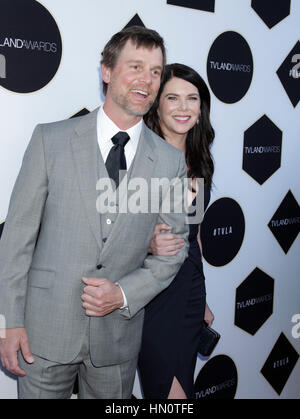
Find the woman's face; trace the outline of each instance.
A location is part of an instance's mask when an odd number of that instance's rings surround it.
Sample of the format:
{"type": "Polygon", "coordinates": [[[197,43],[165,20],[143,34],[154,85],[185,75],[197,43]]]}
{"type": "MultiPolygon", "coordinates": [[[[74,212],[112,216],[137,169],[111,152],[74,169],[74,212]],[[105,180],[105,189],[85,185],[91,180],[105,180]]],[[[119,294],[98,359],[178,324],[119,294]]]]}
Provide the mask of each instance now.
{"type": "Polygon", "coordinates": [[[165,84],[159,101],[158,114],[160,121],[160,127],[165,137],[170,138],[175,134],[180,135],[186,135],[191,128],[196,124],[200,114],[200,107],[201,101],[198,89],[193,84],[180,78],[174,77],[165,84]]]}

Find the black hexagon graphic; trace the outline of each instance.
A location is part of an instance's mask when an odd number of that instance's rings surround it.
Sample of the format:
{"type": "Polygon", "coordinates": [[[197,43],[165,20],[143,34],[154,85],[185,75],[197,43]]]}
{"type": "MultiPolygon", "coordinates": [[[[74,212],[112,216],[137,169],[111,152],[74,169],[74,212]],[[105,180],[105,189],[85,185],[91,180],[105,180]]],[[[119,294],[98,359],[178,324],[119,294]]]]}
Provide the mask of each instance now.
{"type": "Polygon", "coordinates": [[[300,230],[300,210],[299,205],[297,201],[291,191],[288,191],[282,202],[270,221],[268,226],[281,247],[285,253],[287,253],[295,240],[300,230]]]}
{"type": "Polygon", "coordinates": [[[235,312],[235,325],[239,327],[252,335],[254,335],[272,314],[273,310],[274,280],[268,275],[256,267],[253,272],[240,284],[236,291],[235,312]]]}
{"type": "Polygon", "coordinates": [[[89,109],[83,108],[75,114],[70,117],[70,119],[73,118],[80,117],[78,116],[83,116],[89,113],[91,111],[87,110],[89,109]]]}
{"type": "Polygon", "coordinates": [[[298,360],[299,356],[297,352],[283,333],[281,333],[270,354],[261,370],[261,372],[264,377],[278,394],[280,395],[287,382],[289,377],[293,370],[298,360]]]}
{"type": "Polygon", "coordinates": [[[213,12],[215,11],[215,0],[167,0],[167,4],[172,5],[178,6],[200,10],[204,11],[213,12]]]}
{"type": "Polygon", "coordinates": [[[247,173],[261,185],[275,172],[280,168],[281,162],[282,136],[282,131],[265,115],[244,132],[243,161],[243,170],[247,173]]]}
{"type": "Polygon", "coordinates": [[[145,27],[145,26],[138,14],[135,14],[134,16],[127,24],[123,29],[124,29],[128,27],[135,26],[140,26],[145,27]]]}
{"type": "Polygon", "coordinates": [[[276,73],[280,80],[293,106],[296,107],[299,102],[300,98],[299,80],[300,78],[300,43],[298,40],[297,42],[284,61],[278,69],[276,73]]]}
{"type": "Polygon", "coordinates": [[[251,0],[251,6],[259,16],[270,29],[289,15],[290,13],[291,0],[251,0]]]}

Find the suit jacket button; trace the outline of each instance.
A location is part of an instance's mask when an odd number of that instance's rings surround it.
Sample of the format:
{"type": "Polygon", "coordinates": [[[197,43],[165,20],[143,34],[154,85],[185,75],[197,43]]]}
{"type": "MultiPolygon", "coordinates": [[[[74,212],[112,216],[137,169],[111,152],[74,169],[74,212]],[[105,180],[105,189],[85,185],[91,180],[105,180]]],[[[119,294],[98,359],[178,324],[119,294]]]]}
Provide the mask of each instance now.
{"type": "Polygon", "coordinates": [[[102,265],[100,263],[98,266],[97,264],[97,269],[101,269],[102,267],[102,265]]]}

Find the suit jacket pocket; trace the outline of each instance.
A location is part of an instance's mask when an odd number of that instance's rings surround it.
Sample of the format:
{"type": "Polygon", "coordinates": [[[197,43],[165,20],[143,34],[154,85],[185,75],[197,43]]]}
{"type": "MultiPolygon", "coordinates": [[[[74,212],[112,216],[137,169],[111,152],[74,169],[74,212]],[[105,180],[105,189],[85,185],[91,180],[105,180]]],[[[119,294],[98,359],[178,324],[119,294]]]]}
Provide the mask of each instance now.
{"type": "Polygon", "coordinates": [[[32,287],[37,288],[47,289],[52,287],[54,283],[55,275],[55,271],[45,270],[41,269],[31,268],[28,275],[28,285],[32,287]]]}
{"type": "Polygon", "coordinates": [[[90,322],[90,349],[92,361],[94,365],[99,366],[118,364],[130,360],[137,356],[140,348],[142,334],[142,330],[144,314],[144,310],[142,310],[130,319],[126,319],[116,311],[104,317],[91,317],[90,322]]]}

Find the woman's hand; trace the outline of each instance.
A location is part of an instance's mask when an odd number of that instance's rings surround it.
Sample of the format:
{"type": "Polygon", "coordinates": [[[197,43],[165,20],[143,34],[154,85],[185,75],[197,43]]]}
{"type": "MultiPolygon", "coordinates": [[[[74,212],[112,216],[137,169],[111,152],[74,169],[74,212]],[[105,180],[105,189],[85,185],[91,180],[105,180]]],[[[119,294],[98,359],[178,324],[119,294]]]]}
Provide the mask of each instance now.
{"type": "Polygon", "coordinates": [[[162,223],[164,224],[157,224],[155,228],[154,233],[150,245],[149,252],[155,255],[160,256],[171,256],[176,255],[179,251],[184,245],[184,239],[180,238],[177,234],[166,233],[172,229],[169,225],[162,223]]]}
{"type": "Polygon", "coordinates": [[[210,328],[214,320],[214,316],[208,305],[209,304],[206,304],[204,318],[205,322],[207,323],[210,328]]]}

